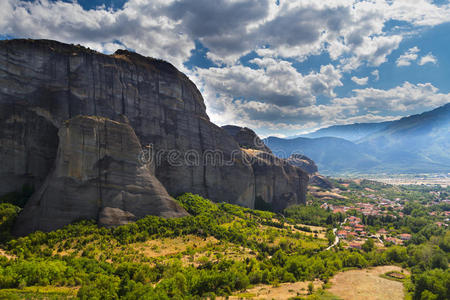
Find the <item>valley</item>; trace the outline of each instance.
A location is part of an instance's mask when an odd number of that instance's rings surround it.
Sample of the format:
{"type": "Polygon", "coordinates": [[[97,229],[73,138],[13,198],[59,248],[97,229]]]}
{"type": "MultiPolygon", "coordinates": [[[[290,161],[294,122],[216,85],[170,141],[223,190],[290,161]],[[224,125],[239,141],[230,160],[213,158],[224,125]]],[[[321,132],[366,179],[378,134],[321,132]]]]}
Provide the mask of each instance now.
{"type": "Polygon", "coordinates": [[[91,221],[82,221],[48,233],[37,232],[22,238],[14,238],[9,233],[12,222],[20,208],[12,196],[1,199],[2,228],[0,288],[0,297],[63,298],[100,299],[117,297],[131,299],[144,297],[155,298],[175,298],[218,297],[266,299],[360,299],[361,295],[370,295],[371,299],[383,299],[388,292],[395,299],[422,293],[422,289],[438,293],[433,286],[421,285],[421,276],[445,276],[442,285],[446,284],[450,238],[448,209],[450,190],[444,187],[408,186],[394,186],[367,180],[329,179],[334,187],[329,190],[311,186],[307,196],[307,205],[290,206],[281,214],[249,209],[225,203],[216,204],[198,196],[190,194],[178,197],[177,201],[191,216],[175,219],[148,216],[136,222],[110,229],[99,227],[91,221]],[[387,279],[382,275],[394,270],[405,273],[406,277],[398,282],[387,279]],[[355,280],[359,281],[357,289],[348,289],[349,284],[354,285],[355,280]],[[335,241],[335,232],[339,237],[338,245],[329,248],[335,241]]]}

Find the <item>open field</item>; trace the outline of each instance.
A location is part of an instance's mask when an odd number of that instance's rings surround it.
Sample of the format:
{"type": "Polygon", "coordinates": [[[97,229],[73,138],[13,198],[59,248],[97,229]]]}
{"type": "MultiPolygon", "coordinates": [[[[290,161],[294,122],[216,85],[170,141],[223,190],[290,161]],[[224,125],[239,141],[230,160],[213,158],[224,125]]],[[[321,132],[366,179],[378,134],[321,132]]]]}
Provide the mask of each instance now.
{"type": "Polygon", "coordinates": [[[405,296],[402,282],[381,278],[380,275],[390,271],[394,271],[401,272],[402,268],[395,266],[381,266],[368,269],[356,270],[351,270],[339,273],[333,277],[330,281],[332,285],[329,292],[345,300],[355,300],[360,299],[371,300],[404,299],[405,296]]]}
{"type": "MultiPolygon", "coordinates": [[[[308,293],[308,287],[309,281],[304,282],[282,283],[277,286],[269,285],[257,285],[247,290],[243,293],[239,293],[228,298],[229,299],[234,299],[234,300],[246,298],[251,299],[277,299],[281,300],[288,299],[299,296],[306,296],[308,293]]],[[[318,289],[322,286],[322,282],[317,280],[313,282],[314,290],[318,289]]]]}

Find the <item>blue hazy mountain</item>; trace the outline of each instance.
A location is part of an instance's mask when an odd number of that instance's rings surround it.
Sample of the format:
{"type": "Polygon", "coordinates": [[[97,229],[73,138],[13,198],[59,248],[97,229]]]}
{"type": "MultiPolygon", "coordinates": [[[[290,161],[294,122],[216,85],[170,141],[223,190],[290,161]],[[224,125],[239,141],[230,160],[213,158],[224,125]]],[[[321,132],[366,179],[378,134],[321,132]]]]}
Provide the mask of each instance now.
{"type": "Polygon", "coordinates": [[[345,139],[351,141],[355,142],[371,134],[375,133],[384,129],[390,125],[393,121],[386,121],[388,122],[372,123],[358,123],[343,125],[336,125],[320,129],[314,132],[300,136],[303,137],[315,138],[326,137],[336,137],[345,139]]]}
{"type": "Polygon", "coordinates": [[[450,103],[430,111],[406,117],[395,121],[379,123],[354,124],[339,126],[334,126],[320,130],[310,135],[312,137],[302,137],[290,139],[283,139],[271,137],[266,139],[267,145],[278,155],[286,157],[293,153],[305,154],[316,162],[321,173],[328,174],[365,173],[415,173],[450,172],[450,103]],[[323,134],[327,135],[324,137],[315,137],[323,134]]]}

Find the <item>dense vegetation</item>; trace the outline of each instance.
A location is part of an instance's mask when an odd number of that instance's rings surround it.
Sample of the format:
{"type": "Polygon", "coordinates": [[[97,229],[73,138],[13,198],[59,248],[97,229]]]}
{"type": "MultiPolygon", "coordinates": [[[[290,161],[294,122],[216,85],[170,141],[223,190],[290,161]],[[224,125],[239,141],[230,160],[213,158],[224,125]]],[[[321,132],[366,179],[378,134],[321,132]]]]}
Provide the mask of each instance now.
{"type": "MultiPolygon", "coordinates": [[[[1,247],[11,257],[0,256],[0,297],[19,295],[37,288],[46,288],[54,292],[59,297],[72,295],[84,299],[165,299],[170,298],[187,299],[230,294],[260,283],[276,285],[282,282],[309,281],[319,278],[327,285],[328,279],[337,272],[346,268],[358,268],[389,264],[400,264],[413,272],[406,286],[415,299],[449,299],[450,276],[448,265],[450,246],[450,232],[438,227],[429,220],[429,216],[418,213],[425,209],[420,201],[415,201],[405,209],[405,220],[389,220],[389,226],[414,233],[413,238],[407,246],[392,246],[381,252],[369,242],[360,250],[349,250],[338,247],[324,251],[334,237],[330,237],[330,229],[345,217],[321,208],[316,205],[291,207],[281,215],[266,211],[253,210],[225,203],[216,204],[193,194],[185,194],[177,199],[191,215],[183,218],[171,219],[149,216],[134,223],[111,229],[101,228],[90,221],[82,221],[50,233],[37,232],[21,238],[12,238],[10,234],[11,225],[20,210],[19,206],[9,203],[0,204],[1,247]],[[162,244],[182,239],[181,246],[175,251],[162,253],[162,244]],[[322,230],[311,228],[304,224],[324,226],[322,230]]],[[[380,224],[387,220],[376,220],[374,227],[380,224]]]]}

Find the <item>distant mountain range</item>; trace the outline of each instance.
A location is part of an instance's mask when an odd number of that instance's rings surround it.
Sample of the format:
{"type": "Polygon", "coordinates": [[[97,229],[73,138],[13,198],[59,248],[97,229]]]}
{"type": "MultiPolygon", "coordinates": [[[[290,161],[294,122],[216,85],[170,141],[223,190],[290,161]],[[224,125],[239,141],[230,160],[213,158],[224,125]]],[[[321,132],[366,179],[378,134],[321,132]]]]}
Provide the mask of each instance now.
{"type": "Polygon", "coordinates": [[[323,137],[335,137],[345,139],[350,141],[355,142],[373,133],[379,132],[389,126],[394,121],[386,121],[388,122],[372,123],[357,123],[345,125],[336,125],[320,129],[314,132],[305,135],[297,136],[300,137],[318,138],[323,137]]]}
{"type": "Polygon", "coordinates": [[[415,173],[450,173],[450,103],[433,110],[394,121],[376,123],[358,123],[347,125],[339,125],[321,129],[305,136],[291,139],[285,139],[270,137],[264,140],[274,153],[282,157],[287,157],[294,153],[305,154],[314,160],[318,166],[321,173],[331,175],[345,174],[415,173]]]}

